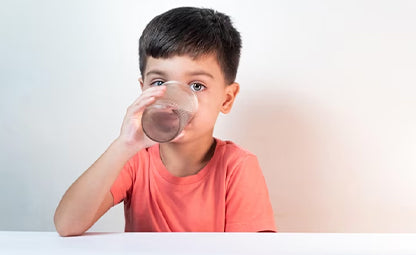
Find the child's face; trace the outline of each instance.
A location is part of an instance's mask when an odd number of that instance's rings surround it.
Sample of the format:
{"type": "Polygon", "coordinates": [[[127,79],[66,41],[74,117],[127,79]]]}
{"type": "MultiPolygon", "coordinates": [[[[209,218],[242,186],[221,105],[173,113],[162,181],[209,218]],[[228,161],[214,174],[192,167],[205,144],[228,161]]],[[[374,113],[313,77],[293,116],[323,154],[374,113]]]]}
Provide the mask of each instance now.
{"type": "Polygon", "coordinates": [[[180,137],[173,142],[185,141],[183,140],[192,141],[202,138],[212,137],[214,127],[217,117],[220,112],[227,113],[231,110],[232,105],[239,89],[239,85],[235,83],[227,85],[222,72],[215,55],[211,54],[194,59],[186,55],[182,56],[176,56],[169,58],[157,58],[148,57],[146,68],[140,81],[142,88],[146,89],[152,86],[160,85],[167,81],[171,80],[178,81],[191,86],[198,98],[198,109],[195,116],[184,130],[183,135],[178,136],[180,137]]]}

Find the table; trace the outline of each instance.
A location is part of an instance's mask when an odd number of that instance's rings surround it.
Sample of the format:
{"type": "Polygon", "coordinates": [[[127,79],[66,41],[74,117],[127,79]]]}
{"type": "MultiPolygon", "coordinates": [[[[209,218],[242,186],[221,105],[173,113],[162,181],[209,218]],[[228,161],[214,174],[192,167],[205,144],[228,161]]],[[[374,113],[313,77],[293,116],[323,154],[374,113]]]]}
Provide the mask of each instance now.
{"type": "Polygon", "coordinates": [[[71,237],[61,237],[55,232],[24,232],[0,231],[0,254],[101,254],[194,254],[280,254],[315,254],[319,255],[328,254],[346,254],[351,255],[358,254],[362,255],[375,254],[379,255],[388,254],[396,255],[409,254],[416,254],[416,234],[348,234],[316,233],[87,233],[83,236],[71,237]]]}

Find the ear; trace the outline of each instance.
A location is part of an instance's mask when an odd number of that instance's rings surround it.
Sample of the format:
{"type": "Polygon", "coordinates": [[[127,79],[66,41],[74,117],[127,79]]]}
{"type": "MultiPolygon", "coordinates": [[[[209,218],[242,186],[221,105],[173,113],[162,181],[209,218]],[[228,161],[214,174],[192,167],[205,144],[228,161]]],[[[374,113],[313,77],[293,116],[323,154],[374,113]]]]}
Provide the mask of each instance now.
{"type": "Polygon", "coordinates": [[[235,99],[239,91],[239,84],[234,82],[226,87],[225,90],[225,99],[221,107],[221,112],[225,114],[229,113],[230,112],[233,105],[235,99]]]}
{"type": "Polygon", "coordinates": [[[143,79],[141,76],[138,80],[140,84],[141,89],[143,92],[143,85],[144,87],[143,79]]]}

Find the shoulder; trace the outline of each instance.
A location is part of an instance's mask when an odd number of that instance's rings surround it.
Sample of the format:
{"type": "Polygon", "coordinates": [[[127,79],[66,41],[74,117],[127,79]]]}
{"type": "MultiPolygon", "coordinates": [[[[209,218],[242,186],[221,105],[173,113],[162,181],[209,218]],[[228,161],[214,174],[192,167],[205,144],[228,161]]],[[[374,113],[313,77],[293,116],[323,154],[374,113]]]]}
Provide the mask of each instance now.
{"type": "Polygon", "coordinates": [[[217,160],[221,161],[224,166],[225,164],[226,170],[228,175],[233,173],[237,171],[254,171],[261,170],[256,155],[245,149],[235,143],[231,141],[224,141],[216,138],[217,144],[217,149],[216,153],[217,155],[217,160]]]}
{"type": "Polygon", "coordinates": [[[221,140],[217,138],[215,138],[217,143],[217,149],[219,153],[224,158],[235,160],[240,160],[244,159],[248,157],[256,157],[254,154],[231,141],[225,140],[221,140]]]}

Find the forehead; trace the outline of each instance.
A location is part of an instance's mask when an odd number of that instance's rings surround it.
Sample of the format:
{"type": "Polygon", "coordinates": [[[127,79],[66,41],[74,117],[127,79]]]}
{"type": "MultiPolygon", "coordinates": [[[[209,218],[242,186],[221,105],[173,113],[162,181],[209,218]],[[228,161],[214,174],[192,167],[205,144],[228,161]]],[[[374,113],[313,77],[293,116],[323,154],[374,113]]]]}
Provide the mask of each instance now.
{"type": "Polygon", "coordinates": [[[147,58],[147,62],[146,67],[144,73],[144,77],[158,72],[162,72],[165,74],[177,76],[184,76],[188,74],[197,73],[207,73],[215,79],[224,79],[223,74],[215,54],[208,54],[194,58],[188,55],[176,56],[165,58],[154,58],[150,56],[147,58]]]}

